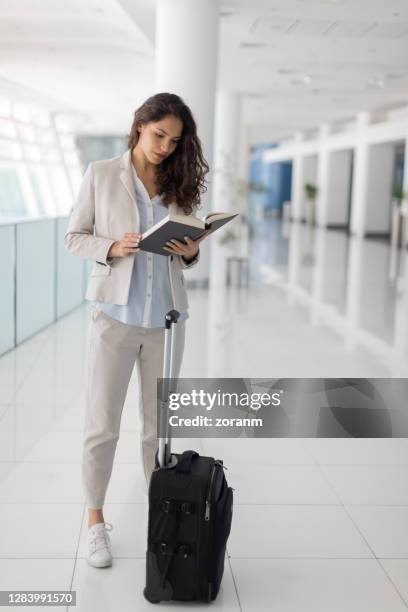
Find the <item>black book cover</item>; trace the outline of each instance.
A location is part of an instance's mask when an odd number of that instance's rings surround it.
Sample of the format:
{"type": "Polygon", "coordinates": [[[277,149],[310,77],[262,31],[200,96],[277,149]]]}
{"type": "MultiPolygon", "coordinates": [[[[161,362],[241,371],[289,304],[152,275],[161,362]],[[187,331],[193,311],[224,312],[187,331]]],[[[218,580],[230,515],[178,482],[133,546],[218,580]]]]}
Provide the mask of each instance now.
{"type": "MultiPolygon", "coordinates": [[[[194,240],[203,234],[206,230],[210,230],[211,233],[218,229],[239,215],[235,214],[220,219],[216,219],[210,223],[205,223],[205,227],[200,227],[192,226],[187,223],[185,224],[179,221],[169,219],[149,235],[144,238],[138,243],[141,250],[167,256],[171,255],[171,253],[163,249],[167,241],[174,239],[184,243],[184,237],[186,236],[194,240]]],[[[202,222],[204,226],[204,221],[200,221],[202,222]]]]}
{"type": "Polygon", "coordinates": [[[169,220],[155,232],[140,241],[139,246],[141,250],[167,256],[172,254],[161,247],[166,246],[167,241],[174,239],[184,242],[184,237],[187,236],[194,240],[200,236],[205,231],[204,228],[193,227],[189,225],[169,220]]]}

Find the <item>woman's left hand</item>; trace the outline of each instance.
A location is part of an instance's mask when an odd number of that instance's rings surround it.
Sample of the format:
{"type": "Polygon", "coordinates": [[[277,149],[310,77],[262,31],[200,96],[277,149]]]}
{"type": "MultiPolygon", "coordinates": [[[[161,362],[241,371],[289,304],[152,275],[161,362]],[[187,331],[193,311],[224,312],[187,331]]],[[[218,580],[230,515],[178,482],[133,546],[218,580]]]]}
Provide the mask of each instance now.
{"type": "Polygon", "coordinates": [[[189,260],[194,259],[198,252],[200,242],[211,232],[207,231],[204,234],[195,240],[188,237],[184,237],[186,243],[181,242],[175,239],[171,239],[171,240],[167,242],[163,249],[173,254],[181,255],[184,259],[189,260]]]}

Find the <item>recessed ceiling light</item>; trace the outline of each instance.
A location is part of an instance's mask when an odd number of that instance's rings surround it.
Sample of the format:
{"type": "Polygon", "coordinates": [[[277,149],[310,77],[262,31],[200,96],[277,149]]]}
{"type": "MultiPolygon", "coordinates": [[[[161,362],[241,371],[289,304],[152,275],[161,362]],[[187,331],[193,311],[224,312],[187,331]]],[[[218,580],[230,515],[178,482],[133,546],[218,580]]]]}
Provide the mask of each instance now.
{"type": "Polygon", "coordinates": [[[256,93],[249,93],[248,92],[247,97],[254,99],[265,98],[266,96],[266,94],[256,93]]]}
{"type": "Polygon", "coordinates": [[[343,3],[344,0],[299,0],[303,2],[314,3],[318,2],[322,4],[339,4],[343,3]]]}
{"type": "Polygon", "coordinates": [[[300,75],[292,79],[291,78],[291,83],[294,84],[298,85],[302,84],[306,85],[310,85],[312,81],[312,79],[310,75],[304,74],[305,75],[300,75]]]}
{"type": "Polygon", "coordinates": [[[292,69],[285,68],[281,68],[280,70],[279,68],[277,72],[282,75],[289,75],[296,74],[296,70],[292,69]]]}
{"type": "Polygon", "coordinates": [[[265,43],[256,43],[244,42],[240,44],[240,47],[245,48],[262,48],[267,46],[267,44],[265,43]]]}
{"type": "Polygon", "coordinates": [[[367,86],[369,87],[384,88],[385,84],[385,82],[383,78],[374,78],[368,80],[367,82],[367,86]]]}

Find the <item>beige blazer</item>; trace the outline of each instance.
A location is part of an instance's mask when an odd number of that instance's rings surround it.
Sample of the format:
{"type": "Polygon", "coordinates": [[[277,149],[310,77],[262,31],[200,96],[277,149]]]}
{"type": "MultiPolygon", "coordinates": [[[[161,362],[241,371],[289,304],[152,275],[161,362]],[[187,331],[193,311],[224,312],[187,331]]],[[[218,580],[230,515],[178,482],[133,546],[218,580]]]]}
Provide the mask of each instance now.
{"type": "MultiPolygon", "coordinates": [[[[75,206],[72,211],[63,244],[70,253],[96,261],[90,276],[85,298],[89,300],[103,301],[121,305],[127,305],[133,265],[133,260],[137,253],[130,254],[125,257],[108,258],[107,254],[111,245],[122,238],[126,232],[139,232],[139,217],[133,183],[131,160],[130,148],[122,155],[112,159],[98,161],[90,163],[84,175],[75,206]]],[[[168,256],[169,276],[173,299],[174,308],[180,311],[188,309],[188,301],[183,272],[183,268],[190,268],[199,261],[199,255],[187,265],[179,254],[168,256]]],[[[183,209],[174,202],[170,204],[169,211],[184,214],[183,209]]]]}

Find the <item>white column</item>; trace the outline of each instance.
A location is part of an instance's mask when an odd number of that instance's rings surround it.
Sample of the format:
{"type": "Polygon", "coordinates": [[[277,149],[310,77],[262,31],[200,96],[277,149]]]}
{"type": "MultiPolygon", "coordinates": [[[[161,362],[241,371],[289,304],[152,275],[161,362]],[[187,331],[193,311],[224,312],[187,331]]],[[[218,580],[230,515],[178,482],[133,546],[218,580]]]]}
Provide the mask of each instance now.
{"type": "Polygon", "coordinates": [[[349,250],[347,266],[347,278],[345,302],[346,306],[345,313],[348,329],[348,333],[345,338],[346,346],[351,352],[355,347],[357,333],[361,326],[361,307],[363,286],[364,266],[364,241],[357,236],[352,236],[349,242],[349,250]]]}
{"type": "MultiPolygon", "coordinates": [[[[241,214],[248,216],[248,201],[249,195],[248,191],[249,181],[249,127],[245,124],[241,117],[239,128],[239,137],[237,158],[237,169],[239,182],[242,192],[239,198],[239,206],[241,214]]],[[[242,98],[241,100],[241,115],[242,113],[242,98]]]]}
{"type": "Polygon", "coordinates": [[[204,343],[207,350],[206,368],[200,376],[213,378],[227,375],[228,366],[231,360],[232,355],[231,346],[231,341],[234,336],[233,319],[232,313],[234,310],[229,302],[230,296],[226,288],[213,283],[213,277],[212,275],[208,293],[208,318],[204,343]]]}
{"type": "Polygon", "coordinates": [[[395,322],[394,333],[394,340],[393,344],[397,354],[397,360],[399,367],[394,375],[403,377],[407,375],[407,371],[406,364],[408,360],[408,253],[405,251],[401,253],[401,261],[400,261],[402,273],[399,279],[397,286],[401,297],[395,302],[395,313],[394,318],[395,322]]]}
{"type": "Polygon", "coordinates": [[[346,228],[348,225],[350,185],[351,177],[352,150],[348,150],[334,151],[330,153],[328,188],[328,197],[329,201],[327,210],[326,225],[346,228]]]}
{"type": "Polygon", "coordinates": [[[301,279],[302,265],[302,250],[303,244],[302,240],[304,237],[304,229],[301,225],[295,224],[291,224],[290,229],[288,252],[288,282],[287,286],[288,288],[287,297],[289,305],[295,303],[297,290],[299,284],[301,279]]]}
{"type": "Polygon", "coordinates": [[[294,221],[301,221],[304,216],[304,158],[302,149],[303,141],[303,135],[300,131],[295,134],[295,154],[293,160],[292,172],[291,216],[294,221]]]}
{"type": "MultiPolygon", "coordinates": [[[[214,158],[214,175],[212,210],[247,213],[247,197],[238,195],[238,181],[248,181],[248,131],[241,122],[241,95],[225,91],[218,91],[216,101],[216,108],[214,158]]],[[[239,255],[242,244],[232,247],[228,244],[222,245],[218,242],[224,233],[232,230],[239,231],[239,217],[211,237],[210,282],[208,297],[207,358],[206,377],[228,376],[228,366],[231,360],[231,340],[234,336],[234,319],[231,315],[237,308],[231,305],[230,300],[239,295],[240,289],[231,292],[225,287],[226,275],[226,258],[233,253],[239,255]]],[[[244,238],[242,230],[239,237],[244,238]]]]}
{"type": "Polygon", "coordinates": [[[394,161],[395,151],[393,142],[370,146],[368,160],[367,210],[366,212],[365,233],[380,234],[386,234],[390,232],[391,228],[391,204],[393,187],[394,165],[394,161]]]}
{"type": "MultiPolygon", "coordinates": [[[[212,210],[224,212],[230,211],[239,213],[238,192],[238,155],[240,116],[240,98],[238,94],[225,91],[218,91],[216,98],[216,109],[214,158],[212,210]]],[[[226,268],[227,258],[231,253],[233,247],[235,255],[239,248],[238,244],[227,243],[223,244],[220,243],[224,236],[232,231],[238,233],[240,218],[238,218],[216,232],[211,238],[210,249],[210,281],[212,285],[224,285],[226,278],[226,268]]]]}
{"type": "MultiPolygon", "coordinates": [[[[408,137],[406,137],[405,142],[404,168],[403,173],[403,186],[402,188],[404,193],[407,194],[405,198],[402,203],[402,210],[406,213],[408,213],[408,137]]],[[[406,214],[405,217],[404,231],[402,239],[403,243],[403,247],[408,247],[408,214],[406,214]]]]}
{"type": "Polygon", "coordinates": [[[324,231],[324,229],[318,229],[315,231],[314,254],[314,267],[312,273],[312,284],[311,293],[314,301],[320,305],[324,303],[325,299],[324,292],[326,288],[327,268],[330,262],[329,251],[333,243],[331,233],[324,231]]]}
{"type": "Polygon", "coordinates": [[[405,193],[408,193],[408,135],[405,139],[405,147],[404,160],[403,181],[403,188],[402,188],[405,193]]]}
{"type": "Polygon", "coordinates": [[[328,209],[329,204],[328,195],[329,168],[330,164],[330,158],[328,148],[328,138],[330,129],[328,124],[324,124],[320,127],[319,134],[319,150],[317,164],[317,184],[318,190],[316,204],[316,224],[320,227],[325,227],[327,223],[328,209]]]}
{"type": "Polygon", "coordinates": [[[367,127],[369,123],[369,113],[365,112],[360,112],[357,117],[356,124],[357,142],[354,153],[353,185],[352,186],[352,200],[350,226],[351,233],[360,237],[364,237],[367,208],[367,202],[369,151],[369,147],[367,141],[367,127]]]}
{"type": "Polygon", "coordinates": [[[236,211],[238,180],[238,151],[240,131],[240,94],[224,91],[218,91],[216,98],[215,131],[213,182],[212,210],[223,211],[236,211]]]}
{"type": "MultiPolygon", "coordinates": [[[[317,175],[318,157],[315,153],[311,155],[305,155],[303,158],[303,183],[301,187],[303,200],[302,201],[302,219],[308,220],[310,216],[310,204],[307,200],[304,188],[305,184],[309,183],[313,185],[317,185],[317,175]]],[[[315,211],[314,213],[313,217],[316,217],[315,211]]],[[[314,207],[316,206],[316,202],[314,202],[314,207]]]]}
{"type": "MultiPolygon", "coordinates": [[[[212,170],[213,153],[214,114],[218,48],[219,0],[206,0],[206,2],[193,2],[189,0],[157,0],[156,7],[155,89],[156,93],[167,92],[178,94],[190,108],[197,124],[198,135],[202,143],[204,155],[212,170]]],[[[201,248],[201,260],[199,265],[188,271],[189,280],[204,281],[208,278],[209,259],[208,242],[204,241],[201,248]]],[[[199,212],[199,216],[203,216],[209,212],[211,199],[211,184],[207,183],[207,191],[202,197],[202,207],[199,212]]],[[[212,181],[212,172],[207,175],[207,180],[212,181]]]]}

